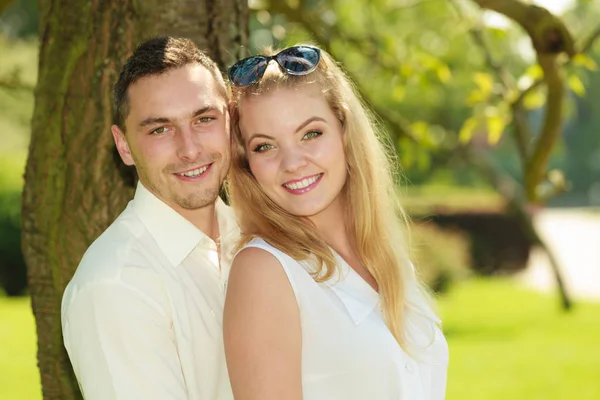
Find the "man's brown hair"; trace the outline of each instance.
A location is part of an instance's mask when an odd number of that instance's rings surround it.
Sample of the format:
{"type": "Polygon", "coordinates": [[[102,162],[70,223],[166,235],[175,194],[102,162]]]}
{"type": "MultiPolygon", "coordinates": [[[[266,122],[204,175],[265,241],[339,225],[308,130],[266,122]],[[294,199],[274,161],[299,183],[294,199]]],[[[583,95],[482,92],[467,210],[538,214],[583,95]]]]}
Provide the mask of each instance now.
{"type": "Polygon", "coordinates": [[[206,68],[214,77],[218,85],[221,89],[225,98],[227,94],[226,84],[216,63],[189,39],[164,36],[151,39],[138,45],[136,49],[123,66],[113,92],[113,113],[114,123],[125,133],[125,121],[130,111],[129,105],[128,92],[129,87],[143,77],[159,75],[171,70],[191,64],[199,64],[206,68]]]}

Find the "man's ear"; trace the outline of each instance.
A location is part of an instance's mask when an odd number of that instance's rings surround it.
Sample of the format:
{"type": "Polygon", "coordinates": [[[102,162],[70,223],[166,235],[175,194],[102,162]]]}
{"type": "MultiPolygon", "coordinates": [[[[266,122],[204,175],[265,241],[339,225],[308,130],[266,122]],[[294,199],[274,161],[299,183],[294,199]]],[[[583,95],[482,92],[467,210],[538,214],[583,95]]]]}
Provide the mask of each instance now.
{"type": "Polygon", "coordinates": [[[135,164],[134,160],[128,145],[125,135],[117,125],[112,125],[111,130],[116,147],[119,154],[122,160],[126,165],[131,166],[135,164]]]}

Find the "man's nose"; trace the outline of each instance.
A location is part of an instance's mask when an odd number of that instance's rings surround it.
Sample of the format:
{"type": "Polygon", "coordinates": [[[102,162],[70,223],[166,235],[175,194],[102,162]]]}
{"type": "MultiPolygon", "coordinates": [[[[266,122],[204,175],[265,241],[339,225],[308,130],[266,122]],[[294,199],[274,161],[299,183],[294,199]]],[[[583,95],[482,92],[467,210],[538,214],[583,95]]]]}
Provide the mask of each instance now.
{"type": "Polygon", "coordinates": [[[177,150],[177,155],[182,159],[188,161],[196,161],[199,157],[203,150],[203,147],[199,139],[199,133],[195,132],[189,127],[185,127],[180,129],[177,136],[178,143],[177,150]]]}

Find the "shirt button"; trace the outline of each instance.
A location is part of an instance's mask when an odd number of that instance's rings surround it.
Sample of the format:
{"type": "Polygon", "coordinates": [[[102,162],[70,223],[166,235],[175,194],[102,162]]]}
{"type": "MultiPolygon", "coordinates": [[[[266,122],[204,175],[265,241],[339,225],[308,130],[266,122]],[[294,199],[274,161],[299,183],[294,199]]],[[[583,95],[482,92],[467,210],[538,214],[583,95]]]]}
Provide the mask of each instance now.
{"type": "Polygon", "coordinates": [[[412,374],[414,371],[414,366],[410,363],[406,363],[405,366],[405,368],[407,372],[412,374]]]}

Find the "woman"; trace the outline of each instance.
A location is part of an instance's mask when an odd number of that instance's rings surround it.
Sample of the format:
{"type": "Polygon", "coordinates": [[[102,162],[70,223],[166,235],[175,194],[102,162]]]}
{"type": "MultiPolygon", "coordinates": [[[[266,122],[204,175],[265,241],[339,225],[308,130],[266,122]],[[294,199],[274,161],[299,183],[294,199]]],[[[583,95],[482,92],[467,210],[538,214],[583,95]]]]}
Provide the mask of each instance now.
{"type": "Polygon", "coordinates": [[[446,342],[438,326],[439,321],[426,302],[414,275],[402,231],[403,214],[397,202],[391,163],[382,144],[378,139],[377,125],[362,104],[345,75],[327,53],[313,46],[294,46],[271,56],[255,56],[238,62],[228,71],[233,88],[231,107],[232,131],[232,162],[229,191],[231,202],[238,216],[245,239],[232,265],[225,304],[224,337],[228,368],[235,399],[310,399],[396,399],[415,400],[444,399],[448,355],[446,342]]]}

